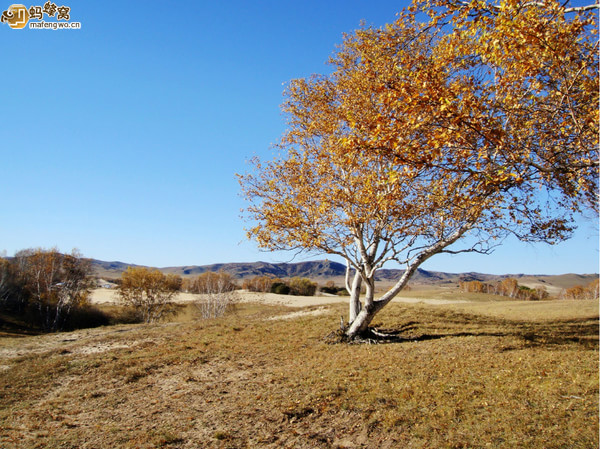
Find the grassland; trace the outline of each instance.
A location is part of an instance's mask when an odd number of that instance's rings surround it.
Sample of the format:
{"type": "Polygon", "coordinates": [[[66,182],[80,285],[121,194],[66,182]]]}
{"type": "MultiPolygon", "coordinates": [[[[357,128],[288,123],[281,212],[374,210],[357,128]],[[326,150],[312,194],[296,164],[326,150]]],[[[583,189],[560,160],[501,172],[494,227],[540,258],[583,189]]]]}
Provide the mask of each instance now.
{"type": "Polygon", "coordinates": [[[598,303],[593,301],[524,303],[481,298],[477,301],[458,304],[392,304],[382,312],[378,328],[397,331],[405,340],[400,343],[373,345],[329,344],[325,336],[335,328],[346,311],[344,304],[320,305],[299,310],[281,306],[242,304],[231,314],[219,320],[197,321],[183,314],[179,322],[150,325],[122,325],[58,334],[0,339],[0,448],[390,448],[598,448],[598,303]]]}

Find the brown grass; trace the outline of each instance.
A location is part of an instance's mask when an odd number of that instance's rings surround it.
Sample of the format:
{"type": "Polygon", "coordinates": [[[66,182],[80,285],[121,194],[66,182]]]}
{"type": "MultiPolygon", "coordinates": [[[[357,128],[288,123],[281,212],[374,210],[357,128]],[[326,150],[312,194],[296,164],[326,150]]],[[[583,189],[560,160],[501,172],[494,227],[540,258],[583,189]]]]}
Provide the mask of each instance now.
{"type": "Polygon", "coordinates": [[[290,313],[290,307],[241,304],[233,315],[213,321],[114,326],[68,333],[0,340],[0,448],[278,448],[598,448],[598,309],[580,301],[580,309],[558,319],[554,302],[544,303],[552,318],[548,320],[542,309],[521,309],[514,317],[496,312],[497,303],[489,302],[490,308],[465,304],[439,306],[392,304],[382,313],[379,327],[400,332],[406,342],[381,345],[327,345],[323,337],[336,327],[346,308],[342,305],[326,306],[326,313],[279,320],[267,318],[290,313]]]}

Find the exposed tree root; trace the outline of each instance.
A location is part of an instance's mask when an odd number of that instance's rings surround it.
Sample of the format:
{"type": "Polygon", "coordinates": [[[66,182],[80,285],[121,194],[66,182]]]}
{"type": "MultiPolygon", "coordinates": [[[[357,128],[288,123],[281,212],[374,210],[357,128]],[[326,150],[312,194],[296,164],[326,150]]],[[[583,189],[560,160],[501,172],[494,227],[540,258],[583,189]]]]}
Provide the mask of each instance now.
{"type": "Polygon", "coordinates": [[[375,344],[398,343],[404,342],[417,341],[421,339],[421,336],[412,336],[400,335],[401,331],[388,330],[382,331],[374,327],[370,327],[364,332],[352,337],[347,334],[347,327],[333,331],[324,337],[324,341],[328,344],[337,344],[341,343],[352,344],[375,344]]]}

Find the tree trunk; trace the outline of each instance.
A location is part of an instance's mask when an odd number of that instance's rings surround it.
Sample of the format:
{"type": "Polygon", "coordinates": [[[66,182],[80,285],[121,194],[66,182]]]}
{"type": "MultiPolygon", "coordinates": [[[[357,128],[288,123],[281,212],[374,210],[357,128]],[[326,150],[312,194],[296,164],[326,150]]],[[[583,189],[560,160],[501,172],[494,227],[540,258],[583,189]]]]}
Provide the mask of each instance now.
{"type": "Polygon", "coordinates": [[[366,280],[366,285],[365,306],[362,308],[351,322],[347,334],[349,337],[353,338],[367,331],[368,327],[375,315],[385,304],[379,305],[374,299],[375,290],[374,289],[375,283],[373,278],[366,280]]]}
{"type": "Polygon", "coordinates": [[[366,279],[367,289],[365,300],[365,305],[352,322],[346,333],[347,337],[352,339],[367,331],[370,324],[376,314],[383,308],[405,287],[412,276],[420,265],[432,256],[440,252],[445,248],[458,240],[463,235],[473,227],[475,219],[464,224],[450,235],[447,239],[439,241],[421,252],[407,268],[397,283],[380,298],[374,301],[374,280],[375,274],[374,270],[370,271],[370,277],[366,279]]]}
{"type": "Polygon", "coordinates": [[[371,322],[378,310],[379,309],[375,310],[375,305],[365,306],[358,314],[355,319],[351,324],[346,334],[349,338],[354,338],[366,332],[371,322]]]}
{"type": "Polygon", "coordinates": [[[360,275],[357,270],[354,277],[351,290],[351,296],[349,304],[349,324],[353,323],[356,318],[361,310],[362,309],[362,305],[360,301],[360,295],[362,284],[362,279],[360,275]]]}

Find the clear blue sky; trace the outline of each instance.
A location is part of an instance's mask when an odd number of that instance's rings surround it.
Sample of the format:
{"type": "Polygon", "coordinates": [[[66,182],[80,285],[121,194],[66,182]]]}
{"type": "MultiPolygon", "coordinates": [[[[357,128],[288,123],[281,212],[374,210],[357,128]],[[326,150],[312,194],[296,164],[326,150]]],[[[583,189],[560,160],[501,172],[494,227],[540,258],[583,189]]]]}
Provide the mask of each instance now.
{"type": "MultiPolygon", "coordinates": [[[[256,155],[267,159],[285,126],[279,108],[285,83],[291,79],[329,71],[325,62],[342,40],[342,34],[358,27],[361,21],[378,26],[391,21],[404,1],[237,1],[180,2],[130,1],[72,2],[65,5],[71,7],[71,21],[81,22],[81,30],[14,30],[0,23],[0,47],[2,55],[0,121],[2,133],[0,172],[0,249],[11,255],[20,248],[56,246],[65,252],[77,247],[87,257],[156,266],[184,265],[265,260],[270,262],[289,261],[293,255],[263,253],[246,238],[239,210],[244,206],[234,174],[247,171],[246,161],[256,155]]],[[[596,217],[583,224],[575,239],[554,247],[526,245],[509,241],[492,256],[434,257],[424,268],[451,272],[474,271],[493,273],[585,273],[598,271],[598,229],[596,217]]]]}

